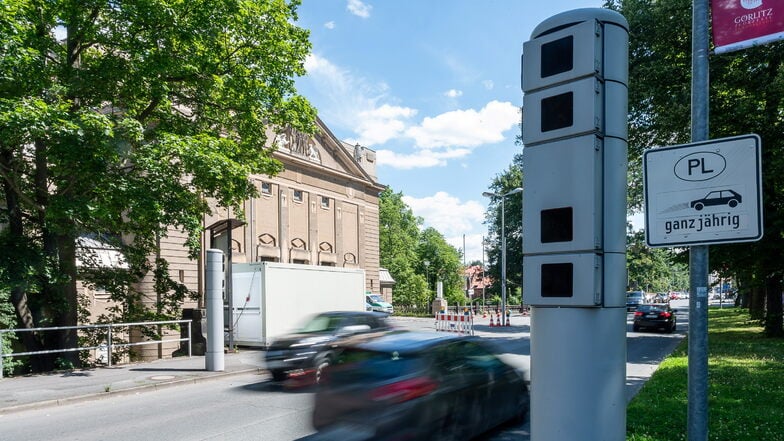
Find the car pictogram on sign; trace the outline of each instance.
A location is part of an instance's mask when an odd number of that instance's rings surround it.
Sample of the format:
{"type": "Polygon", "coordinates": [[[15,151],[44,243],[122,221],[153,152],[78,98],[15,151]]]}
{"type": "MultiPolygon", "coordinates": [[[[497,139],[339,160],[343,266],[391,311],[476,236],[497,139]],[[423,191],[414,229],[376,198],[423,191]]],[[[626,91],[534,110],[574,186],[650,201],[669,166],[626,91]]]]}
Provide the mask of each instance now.
{"type": "Polygon", "coordinates": [[[695,200],[690,202],[690,207],[700,212],[705,206],[727,205],[732,209],[742,202],[742,196],[733,190],[728,189],[724,190],[711,191],[703,198],[695,200]]]}

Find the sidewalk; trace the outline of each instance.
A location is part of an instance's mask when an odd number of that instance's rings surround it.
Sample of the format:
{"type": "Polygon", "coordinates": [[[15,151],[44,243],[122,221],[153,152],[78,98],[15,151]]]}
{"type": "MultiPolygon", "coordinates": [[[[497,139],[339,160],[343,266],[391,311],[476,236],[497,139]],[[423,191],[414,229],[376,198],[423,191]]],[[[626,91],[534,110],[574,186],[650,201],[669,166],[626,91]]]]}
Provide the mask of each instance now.
{"type": "Polygon", "coordinates": [[[0,415],[35,408],[55,406],[83,401],[100,399],[125,394],[134,394],[144,390],[164,388],[189,383],[194,383],[237,374],[263,371],[263,359],[261,351],[246,348],[242,348],[241,352],[224,354],[224,372],[206,371],[205,356],[182,357],[109,367],[13,377],[0,379],[0,415]]]}

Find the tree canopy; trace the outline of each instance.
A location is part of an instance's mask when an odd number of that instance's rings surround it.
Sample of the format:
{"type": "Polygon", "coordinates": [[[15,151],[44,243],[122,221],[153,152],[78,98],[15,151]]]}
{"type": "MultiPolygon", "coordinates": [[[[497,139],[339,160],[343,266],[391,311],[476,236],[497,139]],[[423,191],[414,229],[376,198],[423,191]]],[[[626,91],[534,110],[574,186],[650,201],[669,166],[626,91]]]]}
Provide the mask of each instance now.
{"type": "MultiPolygon", "coordinates": [[[[0,234],[0,291],[8,293],[20,326],[73,325],[77,322],[76,261],[80,236],[90,236],[120,248],[131,265],[128,279],[118,281],[115,292],[128,299],[131,280],[150,270],[148,258],[171,227],[187,233],[192,253],[197,250],[208,199],[236,208],[256,191],[248,178],[253,173],[276,174],[282,165],[271,157],[267,129],[288,126],[311,132],[315,111],[295,90],[294,77],[304,74],[304,60],[310,49],[307,31],[295,26],[297,0],[228,0],[212,1],[132,0],[119,2],[94,0],[4,0],[0,6],[0,181],[5,208],[0,215],[7,226],[0,234]]],[[[162,295],[183,295],[182,287],[169,279],[164,266],[157,265],[156,276],[171,283],[155,282],[162,295]]],[[[73,347],[75,333],[63,333],[54,340],[25,340],[26,346],[73,347]]],[[[90,282],[90,273],[78,275],[90,282]]]]}
{"type": "MultiPolygon", "coordinates": [[[[750,133],[759,134],[762,140],[764,236],[758,243],[710,246],[710,269],[726,277],[733,276],[745,293],[764,291],[768,303],[762,302],[767,335],[783,335],[781,295],[783,270],[779,256],[784,242],[784,219],[781,215],[784,204],[784,87],[784,44],[777,42],[710,57],[710,84],[709,137],[713,139],[750,133]]],[[[629,134],[630,194],[631,206],[641,206],[641,155],[645,149],[690,142],[691,0],[611,0],[607,5],[623,14],[630,24],[629,134]]]]}
{"type": "Polygon", "coordinates": [[[391,188],[387,188],[381,193],[379,202],[380,234],[380,252],[381,266],[388,269],[396,282],[393,294],[395,303],[402,306],[414,306],[420,308],[428,308],[436,294],[436,288],[439,281],[443,282],[444,296],[449,304],[465,304],[465,289],[459,252],[445,240],[441,233],[431,227],[420,230],[422,219],[415,216],[409,206],[404,202],[402,193],[395,193],[391,188]]]}

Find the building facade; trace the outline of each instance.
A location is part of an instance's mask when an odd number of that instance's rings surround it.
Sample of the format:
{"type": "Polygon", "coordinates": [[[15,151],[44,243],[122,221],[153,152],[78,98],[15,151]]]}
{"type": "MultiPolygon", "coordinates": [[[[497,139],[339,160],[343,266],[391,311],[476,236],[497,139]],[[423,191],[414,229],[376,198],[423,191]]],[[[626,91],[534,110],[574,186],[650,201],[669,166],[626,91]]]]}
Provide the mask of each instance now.
{"type": "MultiPolygon", "coordinates": [[[[245,201],[242,214],[214,206],[213,214],[205,217],[201,257],[190,260],[183,233],[172,230],[167,238],[161,238],[158,257],[168,260],[170,274],[190,289],[199,293],[199,299],[182,305],[184,309],[204,307],[205,280],[204,275],[205,249],[219,248],[226,253],[231,248],[231,263],[242,263],[263,261],[356,268],[365,270],[365,288],[367,293],[380,294],[391,301],[391,288],[388,280],[381,281],[379,249],[379,194],[385,188],[377,182],[375,151],[359,145],[349,145],[338,140],[321,121],[317,120],[316,135],[307,135],[289,129],[280,134],[269,133],[270,143],[275,142],[279,147],[273,156],[284,164],[284,170],[274,177],[259,175],[251,177],[258,191],[258,197],[245,201]]],[[[143,301],[152,308],[157,302],[151,273],[137,285],[137,289],[148,294],[143,301]]],[[[160,356],[160,348],[142,346],[142,358],[160,356]]],[[[163,356],[172,351],[163,349],[163,356]]]]}

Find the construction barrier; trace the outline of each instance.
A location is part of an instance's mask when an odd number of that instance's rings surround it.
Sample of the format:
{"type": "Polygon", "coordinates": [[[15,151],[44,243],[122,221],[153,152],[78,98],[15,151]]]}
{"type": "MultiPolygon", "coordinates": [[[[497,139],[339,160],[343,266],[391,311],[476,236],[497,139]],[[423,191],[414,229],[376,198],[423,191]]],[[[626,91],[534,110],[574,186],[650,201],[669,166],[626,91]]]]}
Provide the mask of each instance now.
{"type": "Polygon", "coordinates": [[[435,327],[436,331],[453,332],[463,334],[474,335],[473,322],[473,315],[469,314],[441,313],[437,313],[435,316],[435,327]]]}

